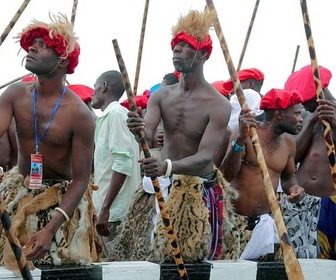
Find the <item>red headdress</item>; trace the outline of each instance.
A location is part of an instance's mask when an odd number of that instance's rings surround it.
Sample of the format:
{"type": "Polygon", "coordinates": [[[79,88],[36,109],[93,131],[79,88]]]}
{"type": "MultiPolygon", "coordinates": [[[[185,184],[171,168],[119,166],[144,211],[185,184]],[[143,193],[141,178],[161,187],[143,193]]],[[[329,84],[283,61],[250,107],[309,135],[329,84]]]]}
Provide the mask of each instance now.
{"type": "Polygon", "coordinates": [[[187,15],[179,18],[178,22],[172,29],[172,33],[173,37],[171,41],[171,48],[174,49],[175,45],[180,42],[184,41],[191,45],[195,50],[207,49],[207,57],[208,59],[212,51],[212,41],[208,33],[210,28],[213,24],[216,18],[216,12],[208,10],[202,13],[197,11],[191,11],[187,15]]]}
{"type": "MultiPolygon", "coordinates": [[[[302,96],[303,102],[305,102],[315,97],[317,97],[316,88],[314,81],[313,73],[311,65],[307,65],[300,69],[300,70],[295,72],[290,75],[285,83],[284,88],[288,90],[298,90],[302,96]]],[[[322,85],[322,88],[328,87],[332,74],[329,70],[321,66],[318,66],[322,85]]]]}
{"type": "Polygon", "coordinates": [[[80,47],[75,36],[73,32],[73,27],[71,23],[67,20],[66,16],[59,15],[61,16],[55,17],[57,16],[51,17],[52,23],[48,24],[37,20],[33,20],[32,23],[25,28],[20,35],[20,44],[23,49],[27,52],[29,51],[29,47],[32,46],[34,39],[39,37],[43,38],[46,43],[47,47],[52,47],[59,56],[63,59],[69,59],[69,64],[67,70],[68,74],[74,73],[74,69],[78,64],[78,59],[80,52],[80,47]]]}
{"type": "Polygon", "coordinates": [[[79,84],[71,84],[73,85],[68,85],[67,87],[74,92],[82,99],[84,103],[86,103],[92,100],[92,96],[94,91],[92,88],[85,85],[79,84]]]}
{"type": "Polygon", "coordinates": [[[298,91],[294,90],[290,91],[291,90],[274,89],[272,89],[266,93],[262,98],[259,106],[261,110],[270,109],[268,110],[285,109],[294,105],[302,103],[302,98],[298,91]]]}
{"type": "MultiPolygon", "coordinates": [[[[257,81],[264,80],[264,74],[259,70],[255,68],[248,68],[250,69],[246,69],[238,71],[237,74],[239,81],[242,82],[248,79],[253,79],[257,81]]],[[[225,90],[231,92],[233,89],[233,84],[231,79],[228,79],[228,80],[224,82],[223,86],[225,90]]]]}
{"type": "Polygon", "coordinates": [[[220,93],[224,96],[226,97],[230,95],[230,91],[228,91],[223,87],[224,81],[216,81],[211,84],[219,93],[220,93]]]}
{"type": "MultiPolygon", "coordinates": [[[[145,90],[142,95],[136,95],[134,96],[134,100],[135,102],[137,107],[141,107],[142,109],[146,109],[147,107],[148,100],[149,96],[149,90],[145,90]]],[[[120,103],[123,106],[129,110],[130,110],[129,102],[126,98],[126,100],[120,103]]]]}

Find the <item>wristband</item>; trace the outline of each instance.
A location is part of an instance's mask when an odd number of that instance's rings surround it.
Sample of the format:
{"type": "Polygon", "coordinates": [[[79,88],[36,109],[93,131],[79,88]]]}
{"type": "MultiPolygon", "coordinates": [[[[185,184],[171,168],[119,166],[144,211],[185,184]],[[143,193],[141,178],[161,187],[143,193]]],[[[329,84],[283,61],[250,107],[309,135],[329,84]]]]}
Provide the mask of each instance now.
{"type": "Polygon", "coordinates": [[[59,212],[63,215],[67,222],[69,222],[70,218],[69,220],[69,217],[65,211],[59,207],[55,207],[57,208],[53,209],[59,212]]]}
{"type": "Polygon", "coordinates": [[[166,162],[167,166],[167,167],[165,174],[161,177],[165,178],[168,178],[170,176],[172,169],[172,161],[170,159],[167,159],[163,161],[166,162]]]}
{"type": "Polygon", "coordinates": [[[244,150],[244,146],[240,146],[233,140],[231,143],[231,149],[236,152],[242,152],[244,150]]]}

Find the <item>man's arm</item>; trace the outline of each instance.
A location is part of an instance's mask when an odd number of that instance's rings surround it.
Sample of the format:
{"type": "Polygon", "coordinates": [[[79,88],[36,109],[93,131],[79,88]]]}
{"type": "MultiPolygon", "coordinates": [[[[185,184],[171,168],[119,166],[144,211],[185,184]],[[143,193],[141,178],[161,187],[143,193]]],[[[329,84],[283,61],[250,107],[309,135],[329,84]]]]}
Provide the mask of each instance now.
{"type": "Polygon", "coordinates": [[[317,118],[317,112],[312,113],[306,112],[305,112],[302,130],[295,136],[296,147],[295,162],[296,163],[298,163],[303,160],[303,159],[306,154],[309,147],[310,143],[313,133],[315,125],[318,119],[317,118]]]}
{"type": "MultiPolygon", "coordinates": [[[[91,115],[85,107],[84,113],[82,110],[78,116],[78,120],[74,125],[72,140],[72,152],[71,156],[72,160],[72,171],[73,179],[67,191],[64,195],[59,207],[65,211],[70,217],[78,205],[88,187],[89,179],[91,172],[94,142],[93,138],[94,134],[94,123],[91,115]]],[[[55,215],[54,217],[47,226],[47,229],[54,234],[64,221],[64,218],[59,215],[55,215]]]]}
{"type": "Polygon", "coordinates": [[[110,232],[108,224],[109,217],[109,213],[111,206],[113,202],[117,196],[123,185],[127,176],[124,174],[112,170],[112,174],[110,183],[109,188],[103,203],[98,219],[97,226],[97,230],[100,235],[105,236],[109,236],[110,232]]]}
{"type": "Polygon", "coordinates": [[[161,119],[160,100],[161,97],[160,92],[160,88],[149,100],[144,118],[143,119],[139,113],[129,112],[128,113],[127,125],[130,131],[134,134],[138,142],[139,140],[139,133],[144,130],[145,136],[146,141],[150,149],[152,143],[155,136],[155,132],[159,124],[161,119]]]}
{"type": "Polygon", "coordinates": [[[222,140],[219,146],[216,148],[213,159],[215,166],[219,168],[224,158],[229,146],[231,134],[232,134],[232,128],[231,130],[228,126],[222,140]]]}
{"type": "Polygon", "coordinates": [[[240,170],[241,166],[241,162],[242,158],[247,154],[245,149],[247,142],[250,142],[250,127],[256,127],[256,123],[254,114],[250,113],[250,111],[244,111],[242,110],[239,116],[239,131],[235,131],[231,136],[232,146],[228,150],[224,159],[221,166],[221,169],[226,180],[231,181],[235,178],[240,170]]]}
{"type": "Polygon", "coordinates": [[[294,139],[290,136],[288,135],[287,139],[286,140],[288,147],[289,154],[287,163],[285,169],[282,171],[281,176],[281,184],[282,188],[284,191],[288,196],[287,198],[289,201],[294,203],[300,201],[303,197],[305,193],[303,188],[300,186],[298,184],[295,173],[296,169],[294,160],[296,151],[296,147],[294,139]]]}

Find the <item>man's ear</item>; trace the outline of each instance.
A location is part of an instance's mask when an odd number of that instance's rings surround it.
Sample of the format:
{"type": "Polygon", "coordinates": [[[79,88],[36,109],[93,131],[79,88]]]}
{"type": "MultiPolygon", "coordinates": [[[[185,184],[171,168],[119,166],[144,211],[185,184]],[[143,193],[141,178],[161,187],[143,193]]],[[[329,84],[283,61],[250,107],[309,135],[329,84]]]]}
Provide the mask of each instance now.
{"type": "Polygon", "coordinates": [[[282,120],[284,117],[283,110],[276,110],[275,113],[277,117],[277,119],[282,120]]]}
{"type": "Polygon", "coordinates": [[[60,65],[60,67],[67,68],[69,64],[69,60],[67,59],[60,59],[59,67],[60,65]]]}
{"type": "Polygon", "coordinates": [[[198,52],[201,54],[200,58],[202,58],[207,59],[208,55],[208,53],[206,49],[203,49],[198,52]]]}

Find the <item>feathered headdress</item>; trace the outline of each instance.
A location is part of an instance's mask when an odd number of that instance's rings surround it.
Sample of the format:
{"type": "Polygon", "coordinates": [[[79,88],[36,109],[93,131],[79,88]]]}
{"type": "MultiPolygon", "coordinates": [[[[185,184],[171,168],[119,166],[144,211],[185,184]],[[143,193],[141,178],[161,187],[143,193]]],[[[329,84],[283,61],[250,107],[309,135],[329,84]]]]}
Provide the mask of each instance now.
{"type": "Polygon", "coordinates": [[[80,53],[80,48],[77,42],[77,38],[74,33],[72,24],[68,20],[65,15],[60,14],[57,16],[53,16],[49,15],[52,23],[47,23],[33,19],[31,23],[16,37],[20,39],[20,45],[27,53],[35,38],[40,37],[44,39],[46,43],[47,47],[52,47],[59,56],[63,59],[68,59],[69,61],[67,72],[69,74],[73,73],[75,68],[78,64],[78,57],[80,53]]]}
{"type": "Polygon", "coordinates": [[[208,57],[210,56],[212,49],[212,42],[209,34],[208,33],[210,28],[214,23],[216,19],[216,12],[212,10],[211,11],[207,9],[203,12],[196,11],[191,9],[188,14],[180,17],[176,25],[172,27],[172,33],[173,37],[171,43],[172,50],[176,44],[182,41],[186,41],[188,43],[196,50],[206,49],[208,52],[208,57]]]}

